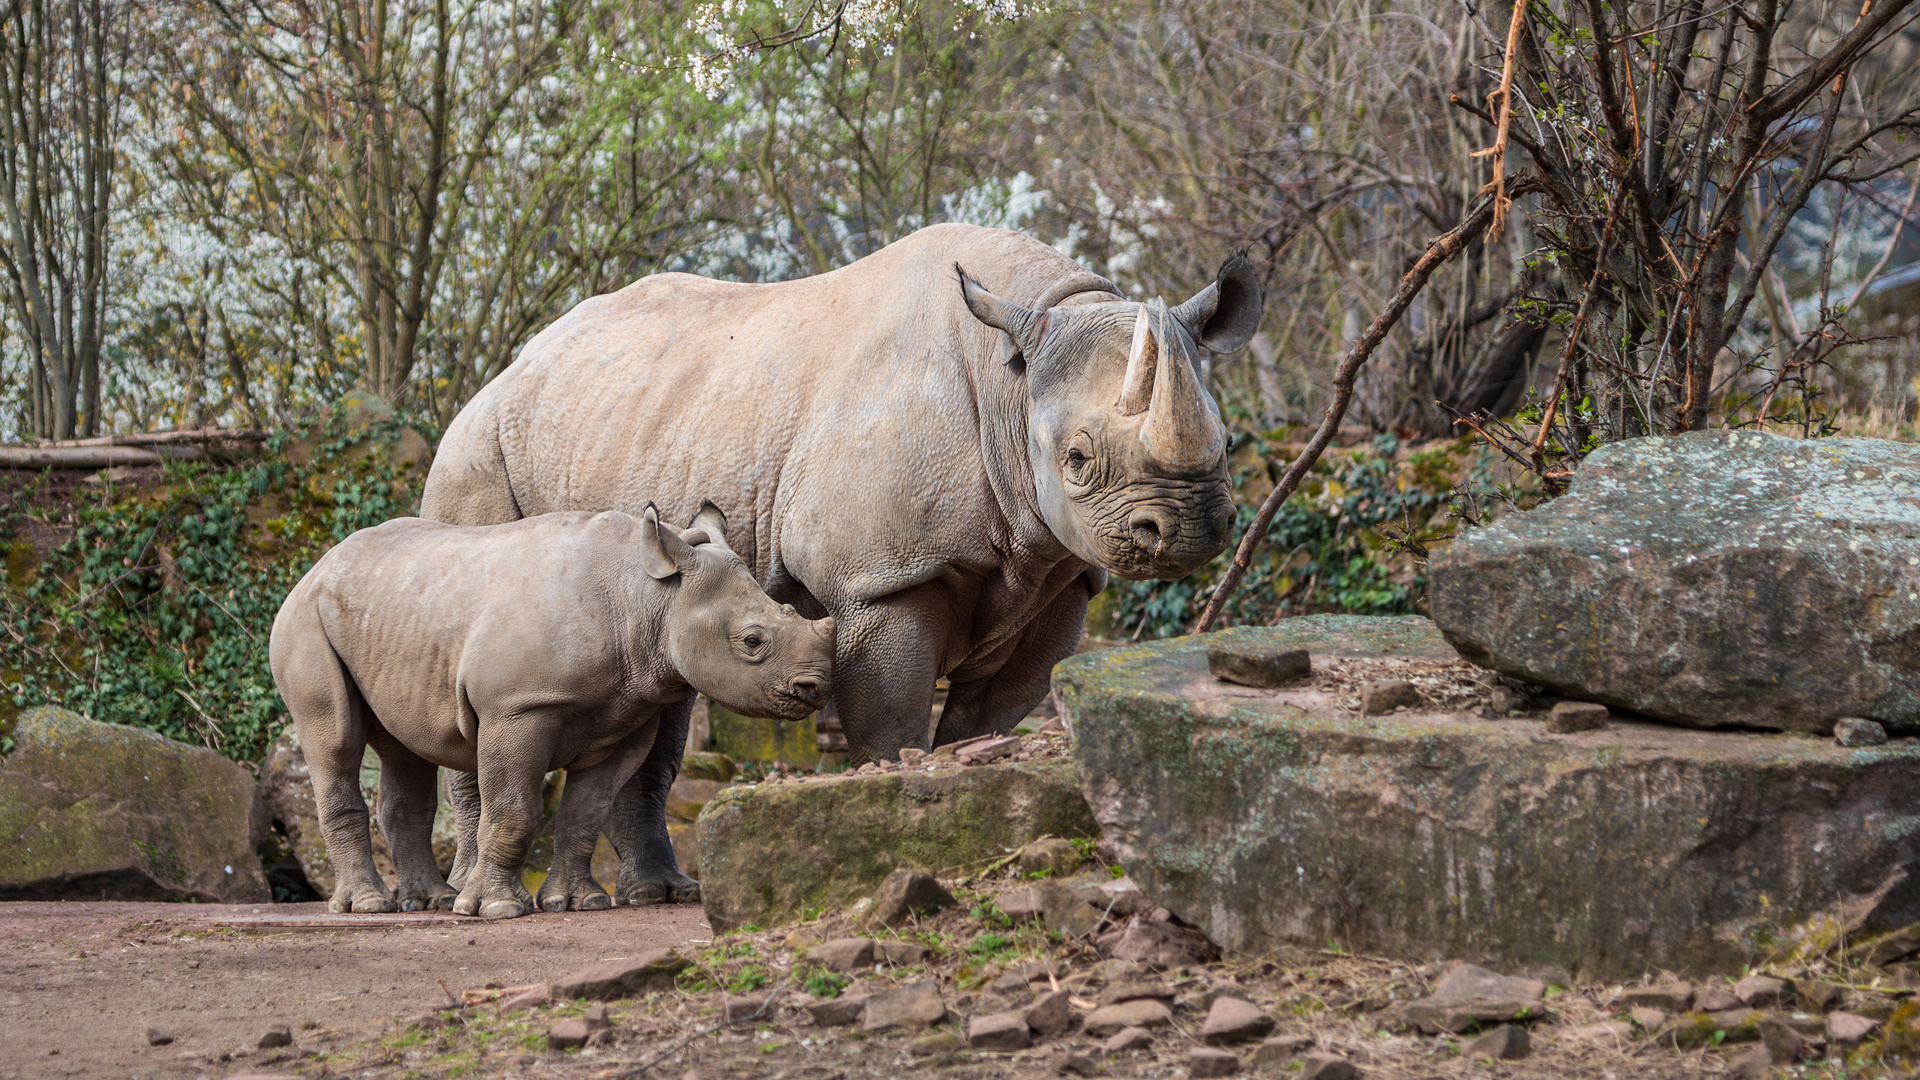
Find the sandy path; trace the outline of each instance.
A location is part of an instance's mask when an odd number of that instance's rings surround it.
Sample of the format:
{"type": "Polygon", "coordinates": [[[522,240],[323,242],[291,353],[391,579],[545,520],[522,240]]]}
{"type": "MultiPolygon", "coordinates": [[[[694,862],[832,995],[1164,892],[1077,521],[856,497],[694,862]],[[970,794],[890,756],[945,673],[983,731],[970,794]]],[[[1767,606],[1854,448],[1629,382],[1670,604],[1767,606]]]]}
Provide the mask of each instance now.
{"type": "Polygon", "coordinates": [[[215,1064],[218,1053],[252,1046],[271,1023],[291,1023],[303,1045],[335,1033],[350,1038],[396,1014],[423,1013],[445,1000],[440,980],[455,992],[491,982],[511,986],[550,979],[597,960],[628,956],[710,937],[697,904],[557,915],[541,914],[498,924],[437,915],[347,917],[363,928],[322,928],[342,921],[319,904],[234,906],[151,903],[0,903],[0,1077],[178,1077],[226,1074],[247,1061],[215,1064]],[[149,1047],[147,1026],[164,1025],[177,1035],[172,1045],[149,1047]]]}

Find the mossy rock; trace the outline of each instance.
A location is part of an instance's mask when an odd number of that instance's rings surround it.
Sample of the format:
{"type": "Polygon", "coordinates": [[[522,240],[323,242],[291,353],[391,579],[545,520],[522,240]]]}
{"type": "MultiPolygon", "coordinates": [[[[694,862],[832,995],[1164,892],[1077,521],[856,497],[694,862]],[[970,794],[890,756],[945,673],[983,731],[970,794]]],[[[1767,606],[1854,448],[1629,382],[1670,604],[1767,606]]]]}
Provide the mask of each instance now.
{"type": "Polygon", "coordinates": [[[263,902],[271,897],[255,851],[254,782],[247,768],[208,749],[178,743],[142,729],[94,722],[62,708],[38,707],[21,713],[14,730],[15,750],[0,760],[0,835],[8,840],[0,859],[0,900],[193,900],[230,903],[263,902]]]}
{"type": "Polygon", "coordinates": [[[983,868],[1042,836],[1073,838],[1099,835],[1070,761],[1044,761],[812,778],[801,782],[736,786],[720,792],[703,810],[696,825],[703,903],[709,924],[719,933],[748,923],[769,926],[805,917],[810,911],[841,908],[871,894],[892,870],[911,866],[946,877],[983,868]]]}
{"type": "Polygon", "coordinates": [[[1515,973],[1618,982],[1658,968],[1696,976],[1732,972],[1839,931],[1863,936],[1920,921],[1920,836],[1910,804],[1920,785],[1920,744],[1910,739],[1858,750],[1800,734],[1687,730],[1622,714],[1601,731],[1553,735],[1541,718],[1497,720],[1429,705],[1367,718],[1323,673],[1399,662],[1442,664],[1451,650],[1426,619],[1317,616],[1076,656],[1056,667],[1053,688],[1074,729],[1076,761],[1104,838],[1145,893],[1232,953],[1257,954],[1285,945],[1339,946],[1415,959],[1474,957],[1515,973]],[[1221,682],[1208,674],[1207,643],[1223,638],[1309,648],[1322,675],[1303,686],[1261,690],[1221,682]]]}

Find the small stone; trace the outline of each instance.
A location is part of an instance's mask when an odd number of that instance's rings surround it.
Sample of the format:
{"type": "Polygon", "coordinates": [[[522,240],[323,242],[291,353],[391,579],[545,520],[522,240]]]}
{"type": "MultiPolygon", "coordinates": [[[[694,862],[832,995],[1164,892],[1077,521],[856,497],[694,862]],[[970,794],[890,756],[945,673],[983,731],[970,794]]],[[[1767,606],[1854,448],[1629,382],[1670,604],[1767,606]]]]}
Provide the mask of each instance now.
{"type": "Polygon", "coordinates": [[[608,961],[589,966],[554,982],[551,992],[554,998],[565,1000],[584,998],[591,1000],[617,1000],[651,992],[672,990],[680,972],[689,967],[689,961],[672,950],[656,950],[629,960],[608,961]]]}
{"type": "Polygon", "coordinates": [[[1141,999],[1156,999],[1170,1003],[1176,995],[1166,983],[1154,982],[1125,981],[1115,982],[1102,992],[1097,1001],[1098,1005],[1103,1006],[1141,999]]]}
{"type": "Polygon", "coordinates": [[[1154,1040],[1150,1032],[1141,1027],[1126,1027],[1116,1032],[1101,1044],[1101,1049],[1106,1052],[1113,1053],[1151,1048],[1154,1040]]]}
{"type": "Polygon", "coordinates": [[[1662,1010],[1647,1006],[1633,1006],[1628,1010],[1629,1016],[1633,1023],[1648,1031],[1656,1030],[1668,1020],[1668,1014],[1662,1010]]]}
{"type": "Polygon", "coordinates": [[[1746,1004],[1742,999],[1722,986],[1701,987],[1696,993],[1693,1006],[1696,1011],[1709,1012],[1720,1012],[1741,1007],[1746,1004]]]}
{"type": "Polygon", "coordinates": [[[293,1043],[292,1027],[286,1023],[278,1023],[270,1026],[259,1038],[256,1043],[256,1048],[261,1050],[288,1046],[293,1043]]]}
{"type": "Polygon", "coordinates": [[[1419,705],[1422,700],[1420,693],[1410,681],[1396,679],[1371,680],[1364,685],[1361,697],[1363,714],[1374,715],[1388,713],[1399,707],[1419,705]]]}
{"type": "Polygon", "coordinates": [[[903,987],[876,994],[869,998],[861,1015],[860,1026],[862,1031],[882,1031],[925,1027],[941,1022],[947,1015],[946,1007],[939,993],[938,982],[924,980],[903,987]]]}
{"type": "Polygon", "coordinates": [[[1609,1021],[1569,1028],[1555,1033],[1556,1040],[1560,1041],[1584,1043],[1623,1040],[1630,1038],[1633,1030],[1632,1025],[1619,1021],[1609,1021]]]}
{"type": "Polygon", "coordinates": [[[1313,1037],[1302,1035],[1285,1035],[1268,1038],[1254,1051],[1253,1064],[1256,1069],[1280,1065],[1310,1051],[1314,1045],[1313,1037]]]}
{"type": "Polygon", "coordinates": [[[1203,1047],[1196,1047],[1191,1050],[1189,1056],[1189,1075],[1197,1080],[1201,1078],[1229,1076],[1239,1073],[1240,1065],[1239,1058],[1233,1052],[1203,1047]]]}
{"type": "Polygon", "coordinates": [[[1066,840],[1053,837],[1047,837],[1027,843],[1016,855],[1016,863],[1021,873],[1063,875],[1079,868],[1085,860],[1073,844],[1066,840]]]}
{"type": "Polygon", "coordinates": [[[1681,982],[1650,986],[1632,987],[1625,990],[1620,999],[1621,1004],[1627,1007],[1642,1006],[1661,1009],[1666,1012],[1676,1014],[1686,1012],[1694,996],[1694,987],[1692,983],[1681,982]]]}
{"type": "Polygon", "coordinates": [[[1226,641],[1210,644],[1207,651],[1209,671],[1216,679],[1259,688],[1271,688],[1299,682],[1313,675],[1310,656],[1306,649],[1285,649],[1269,643],[1226,641]]]}
{"type": "Polygon", "coordinates": [[[1525,1028],[1512,1025],[1502,1024],[1480,1035],[1466,1043],[1461,1050],[1462,1056],[1470,1058],[1481,1057],[1497,1060],[1516,1060],[1526,1057],[1530,1052],[1531,1047],[1529,1034],[1525,1028]]]}
{"type": "Polygon", "coordinates": [[[1022,888],[1003,893],[996,900],[996,907],[1013,922],[1023,922],[1041,918],[1043,907],[1039,891],[1033,888],[1022,888]]]}
{"type": "Polygon", "coordinates": [[[873,897],[873,906],[864,918],[868,924],[896,927],[906,923],[915,915],[923,915],[953,907],[957,903],[951,893],[931,875],[922,870],[898,869],[889,874],[873,897]]]}
{"type": "Polygon", "coordinates": [[[1771,1080],[1775,1075],[1775,1063],[1765,1046],[1753,1046],[1741,1050],[1728,1059],[1728,1075],[1738,1080],[1771,1080]]]}
{"type": "Polygon", "coordinates": [[[1359,1080],[1361,1073],[1351,1062],[1337,1055],[1326,1053],[1310,1053],[1302,1058],[1303,1063],[1302,1080],[1359,1080]]]}
{"type": "Polygon", "coordinates": [[[1553,733],[1568,734],[1604,729],[1611,714],[1606,706],[1598,703],[1578,701],[1561,701],[1552,707],[1546,724],[1547,730],[1553,733]]]}
{"type": "Polygon", "coordinates": [[[910,767],[923,763],[929,756],[927,751],[913,747],[904,747],[899,750],[899,760],[902,765],[910,767]]]}
{"type": "Polygon", "coordinates": [[[1524,710],[1527,704],[1527,698],[1515,690],[1498,685],[1489,692],[1489,709],[1495,717],[1504,717],[1514,712],[1524,710]]]}
{"type": "Polygon", "coordinates": [[[835,972],[850,972],[871,967],[876,961],[876,942],[869,938],[844,938],[827,942],[812,949],[807,956],[809,960],[835,972]]]}
{"type": "Polygon", "coordinates": [[[1805,1046],[1805,1039],[1789,1025],[1775,1017],[1767,1017],[1758,1023],[1761,1040],[1770,1056],[1770,1061],[1775,1064],[1789,1064],[1797,1060],[1805,1046]]]}
{"type": "Polygon", "coordinates": [[[147,1028],[145,1035],[150,1046],[161,1046],[168,1045],[174,1042],[176,1037],[173,1031],[165,1026],[155,1025],[147,1028]]]}
{"type": "Polygon", "coordinates": [[[1019,997],[1031,997],[1030,981],[1023,972],[1008,972],[994,978],[987,986],[988,992],[1004,995],[1019,997]]]}
{"type": "Polygon", "coordinates": [[[501,1015],[549,1004],[553,999],[552,988],[547,984],[539,984],[522,989],[517,993],[504,997],[496,1011],[501,1015]]]}
{"type": "Polygon", "coordinates": [[[1069,1053],[1062,1057],[1055,1065],[1055,1072],[1061,1075],[1070,1075],[1090,1077],[1100,1075],[1105,1071],[1099,1061],[1087,1055],[1069,1053]]]}
{"type": "Polygon", "coordinates": [[[962,746],[955,755],[962,764],[971,765],[985,764],[1009,756],[1018,750],[1022,740],[1017,736],[1007,736],[973,743],[962,746]]]}
{"type": "Polygon", "coordinates": [[[903,941],[880,941],[875,944],[875,961],[897,966],[903,966],[921,963],[925,960],[928,950],[923,946],[903,941]]]}
{"type": "Polygon", "coordinates": [[[1069,990],[1058,990],[1041,994],[1024,1012],[1024,1022],[1039,1035],[1050,1037],[1064,1034],[1073,1027],[1075,1020],[1071,1007],[1069,990]]]}
{"type": "Polygon", "coordinates": [[[1101,923],[1101,913],[1061,883],[1048,881],[1041,883],[1037,890],[1042,907],[1042,921],[1047,928],[1069,938],[1084,938],[1091,934],[1101,923]]]}
{"type": "Polygon", "coordinates": [[[1435,986],[1431,996],[1436,999],[1447,1000],[1523,998],[1539,999],[1543,997],[1546,987],[1541,981],[1502,975],[1477,965],[1463,962],[1454,966],[1435,986]]]}
{"type": "Polygon", "coordinates": [[[597,1031],[606,1029],[610,1027],[610,1021],[608,1015],[608,1007],[603,1003],[594,1003],[588,1007],[583,1017],[584,1021],[590,1030],[597,1031]]]}
{"type": "Polygon", "coordinates": [[[743,1021],[757,1013],[764,1007],[767,999],[762,997],[735,997],[727,1000],[724,1007],[725,1019],[730,1023],[743,1021]]]}
{"type": "Polygon", "coordinates": [[[567,1018],[556,1023],[549,1031],[547,1041],[550,1049],[563,1051],[583,1047],[591,1034],[584,1020],[577,1018],[567,1018]]]}
{"type": "Polygon", "coordinates": [[[930,1057],[955,1053],[962,1047],[957,1035],[949,1031],[938,1031],[922,1035],[910,1041],[907,1047],[908,1055],[916,1057],[930,1057]]]}
{"type": "Polygon", "coordinates": [[[1161,1000],[1146,998],[1100,1007],[1087,1017],[1084,1030],[1092,1037],[1101,1037],[1128,1027],[1150,1028],[1167,1025],[1171,1022],[1171,1009],[1161,1000]]]}
{"type": "Polygon", "coordinates": [[[997,1013],[974,1017],[967,1026],[967,1044],[974,1049],[1009,1051],[1020,1050],[1030,1047],[1032,1040],[1026,1020],[1018,1013],[997,1013]]]}
{"type": "Polygon", "coordinates": [[[1829,983],[1815,981],[1795,982],[1795,989],[1801,1001],[1811,1010],[1817,1012],[1826,1012],[1838,1003],[1842,995],[1841,988],[1829,983]]]}
{"type": "Polygon", "coordinates": [[[1738,982],[1733,988],[1733,994],[1750,1007],[1761,1009],[1772,1008],[1788,1002],[1788,984],[1782,980],[1762,975],[1749,975],[1738,982]]]}
{"type": "Polygon", "coordinates": [[[1275,1026],[1274,1019],[1249,1002],[1234,997],[1219,997],[1212,1003],[1202,1033],[1202,1041],[1211,1045],[1231,1045],[1259,1040],[1271,1033],[1275,1026]]]}
{"type": "Polygon", "coordinates": [[[1842,747],[1856,747],[1884,745],[1888,740],[1887,732],[1881,724],[1871,720],[1860,718],[1843,718],[1835,722],[1834,733],[1836,742],[1842,747]]]}
{"type": "Polygon", "coordinates": [[[840,997],[809,1002],[805,1007],[813,1024],[821,1027],[841,1026],[853,1023],[861,1018],[868,1000],[867,995],[844,995],[840,997]]]}
{"type": "Polygon", "coordinates": [[[1878,1026],[1878,1022],[1865,1017],[1842,1011],[1835,1011],[1827,1014],[1827,1031],[1829,1040],[1838,1046],[1851,1047],[1861,1042],[1878,1026]]]}

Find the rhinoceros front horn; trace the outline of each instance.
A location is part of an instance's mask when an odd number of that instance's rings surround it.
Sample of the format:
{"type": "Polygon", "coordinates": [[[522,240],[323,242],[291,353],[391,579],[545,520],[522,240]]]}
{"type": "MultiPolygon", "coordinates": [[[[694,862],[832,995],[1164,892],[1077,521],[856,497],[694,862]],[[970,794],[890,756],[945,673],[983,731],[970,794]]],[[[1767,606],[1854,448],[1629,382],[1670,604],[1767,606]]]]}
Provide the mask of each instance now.
{"type": "MultiPolygon", "coordinates": [[[[1150,460],[1174,472],[1195,471],[1216,463],[1225,442],[1225,430],[1210,406],[1193,366],[1171,334],[1173,315],[1164,305],[1156,302],[1141,307],[1136,323],[1134,355],[1130,358],[1127,386],[1132,387],[1136,365],[1142,372],[1151,371],[1150,392],[1146,407],[1147,417],[1140,434],[1150,460]]],[[[1122,390],[1122,412],[1129,399],[1127,390],[1122,390]]]]}

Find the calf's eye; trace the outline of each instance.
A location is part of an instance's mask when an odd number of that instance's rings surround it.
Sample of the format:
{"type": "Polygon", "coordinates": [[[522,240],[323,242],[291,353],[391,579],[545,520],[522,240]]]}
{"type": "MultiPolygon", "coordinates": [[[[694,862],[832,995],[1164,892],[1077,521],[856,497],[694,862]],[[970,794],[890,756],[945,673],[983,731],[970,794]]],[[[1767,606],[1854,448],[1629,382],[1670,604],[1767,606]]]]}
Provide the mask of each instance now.
{"type": "Polygon", "coordinates": [[[744,643],[748,648],[757,649],[763,644],[763,639],[757,634],[749,634],[744,639],[744,643]]]}

